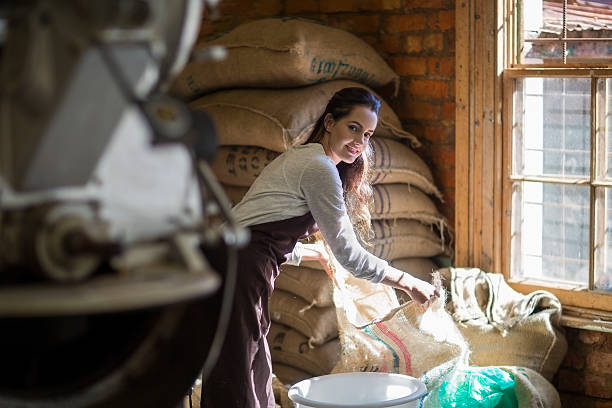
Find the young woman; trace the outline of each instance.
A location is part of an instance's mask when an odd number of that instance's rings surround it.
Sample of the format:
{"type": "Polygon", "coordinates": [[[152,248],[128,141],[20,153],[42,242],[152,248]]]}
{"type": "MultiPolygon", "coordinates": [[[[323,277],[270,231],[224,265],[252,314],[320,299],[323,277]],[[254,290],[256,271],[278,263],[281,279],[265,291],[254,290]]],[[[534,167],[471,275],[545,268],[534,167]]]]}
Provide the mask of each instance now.
{"type": "Polygon", "coordinates": [[[320,246],[297,243],[299,240],[319,230],[338,262],[357,277],[383,283],[405,291],[421,305],[437,297],[434,286],[392,267],[385,261],[367,252],[359,242],[367,240],[370,229],[370,218],[368,204],[373,194],[367,180],[369,143],[377,124],[381,101],[362,87],[340,89],[330,100],[306,144],[297,146],[282,154],[265,167],[240,203],[232,209],[238,222],[251,230],[251,240],[248,246],[239,252],[237,285],[234,297],[234,306],[222,352],[214,369],[202,388],[202,406],[206,408],[275,408],[271,385],[271,360],[266,338],[270,324],[268,302],[280,264],[286,262],[297,264],[302,260],[318,260],[325,264],[328,256],[320,246]]]}

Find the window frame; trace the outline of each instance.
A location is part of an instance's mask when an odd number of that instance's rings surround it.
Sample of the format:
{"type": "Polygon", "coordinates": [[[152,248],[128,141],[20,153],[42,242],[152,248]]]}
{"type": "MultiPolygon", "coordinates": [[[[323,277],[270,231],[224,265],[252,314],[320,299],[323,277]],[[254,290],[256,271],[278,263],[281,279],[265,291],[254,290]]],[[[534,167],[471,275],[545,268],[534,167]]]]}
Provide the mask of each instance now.
{"type": "Polygon", "coordinates": [[[513,16],[515,0],[467,0],[456,4],[456,107],[455,138],[455,267],[478,267],[486,271],[503,273],[511,287],[523,293],[544,289],[556,295],[563,303],[565,325],[612,332],[612,295],[562,285],[544,286],[533,281],[508,279],[510,270],[511,184],[511,126],[509,122],[512,106],[513,77],[530,75],[551,76],[590,76],[596,73],[608,75],[612,72],[612,65],[602,68],[581,68],[571,63],[563,67],[551,68],[513,64],[519,45],[513,42],[519,27],[518,22],[508,16],[513,16]]]}
{"type": "MultiPolygon", "coordinates": [[[[592,289],[593,285],[593,274],[590,273],[589,283],[585,285],[561,284],[543,284],[534,279],[518,279],[510,277],[512,214],[512,188],[514,181],[512,174],[512,127],[511,120],[503,120],[504,155],[503,196],[503,214],[502,233],[504,240],[502,259],[507,261],[502,263],[502,272],[512,287],[521,292],[526,293],[543,289],[555,294],[564,306],[592,309],[612,312],[612,294],[592,289]]],[[[504,71],[504,95],[503,104],[506,110],[503,118],[511,118],[516,79],[528,77],[593,78],[609,77],[612,73],[612,69],[564,68],[552,68],[548,69],[538,68],[509,68],[504,71]]],[[[590,221],[590,269],[593,269],[594,254],[593,235],[595,216],[595,186],[591,184],[590,221]]],[[[591,114],[591,140],[596,140],[596,116],[591,114]]],[[[591,181],[593,181],[594,165],[594,158],[591,154],[591,181]]],[[[590,91],[595,91],[593,84],[590,91]]]]}

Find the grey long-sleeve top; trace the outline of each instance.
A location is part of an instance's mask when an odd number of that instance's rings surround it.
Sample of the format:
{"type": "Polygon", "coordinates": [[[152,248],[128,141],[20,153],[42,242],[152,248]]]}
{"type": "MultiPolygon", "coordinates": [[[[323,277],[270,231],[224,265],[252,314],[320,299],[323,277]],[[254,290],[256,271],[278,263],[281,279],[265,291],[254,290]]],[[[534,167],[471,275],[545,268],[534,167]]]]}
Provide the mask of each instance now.
{"type": "MultiPolygon", "coordinates": [[[[344,202],[341,181],[334,162],[327,156],[321,144],[313,143],[294,147],[279,156],[265,167],[241,201],[232,210],[239,224],[246,227],[263,223],[283,220],[303,215],[310,211],[322,234],[339,263],[348,271],[357,277],[379,282],[383,279],[389,269],[394,269],[387,262],[373,255],[364,249],[358,240],[348,216],[344,202]]],[[[301,257],[299,242],[289,263],[298,264],[301,257]]]]}

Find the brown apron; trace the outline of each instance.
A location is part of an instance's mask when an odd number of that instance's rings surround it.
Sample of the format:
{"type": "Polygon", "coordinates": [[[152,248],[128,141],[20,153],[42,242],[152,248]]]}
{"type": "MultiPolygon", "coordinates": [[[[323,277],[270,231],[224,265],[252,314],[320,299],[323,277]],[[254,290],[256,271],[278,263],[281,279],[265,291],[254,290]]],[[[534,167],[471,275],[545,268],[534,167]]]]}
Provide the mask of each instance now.
{"type": "MultiPolygon", "coordinates": [[[[302,216],[284,220],[250,226],[251,238],[249,245],[239,251],[237,280],[234,296],[233,308],[223,347],[216,364],[209,377],[203,383],[201,405],[205,408],[275,408],[271,384],[272,371],[270,354],[266,338],[270,325],[268,301],[274,287],[274,281],[279,272],[279,265],[287,260],[287,256],[292,252],[298,240],[316,232],[316,225],[311,213],[302,216]]],[[[223,249],[205,250],[205,254],[214,269],[223,274],[226,269],[226,255],[223,249]]],[[[215,332],[222,290],[210,300],[210,318],[206,325],[211,324],[211,334],[215,332]]]]}

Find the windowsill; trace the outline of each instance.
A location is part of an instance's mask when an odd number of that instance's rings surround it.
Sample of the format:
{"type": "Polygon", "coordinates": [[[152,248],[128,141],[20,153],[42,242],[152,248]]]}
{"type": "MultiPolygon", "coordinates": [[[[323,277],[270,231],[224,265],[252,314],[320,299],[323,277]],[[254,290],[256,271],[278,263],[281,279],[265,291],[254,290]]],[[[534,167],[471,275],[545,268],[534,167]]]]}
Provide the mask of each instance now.
{"type": "Polygon", "coordinates": [[[600,332],[612,333],[612,313],[603,311],[591,310],[569,306],[564,306],[562,316],[560,320],[560,325],[567,327],[600,332]]]}

